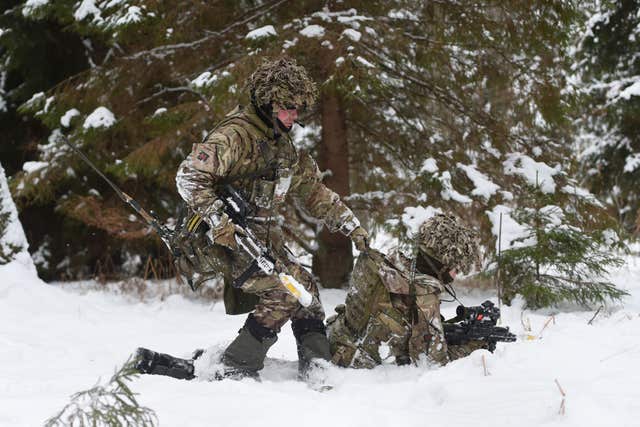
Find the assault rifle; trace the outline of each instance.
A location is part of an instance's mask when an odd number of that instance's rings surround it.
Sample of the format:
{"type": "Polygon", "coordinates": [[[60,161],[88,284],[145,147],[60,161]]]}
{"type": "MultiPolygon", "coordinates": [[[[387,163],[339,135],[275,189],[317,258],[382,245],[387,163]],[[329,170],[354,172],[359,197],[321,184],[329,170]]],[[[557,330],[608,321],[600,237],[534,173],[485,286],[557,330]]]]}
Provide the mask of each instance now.
{"type": "Polygon", "coordinates": [[[510,332],[508,327],[502,327],[496,326],[497,322],[500,317],[500,309],[494,305],[491,301],[485,301],[480,306],[470,307],[459,305],[456,310],[456,317],[449,320],[444,323],[444,332],[446,341],[450,345],[460,345],[475,340],[487,342],[488,350],[492,352],[495,350],[497,342],[516,342],[516,336],[510,332]]]}
{"type": "Polygon", "coordinates": [[[251,207],[237,190],[227,183],[217,192],[219,200],[223,205],[224,211],[233,223],[235,227],[235,239],[237,244],[251,257],[252,261],[248,268],[232,283],[234,287],[239,288],[254,274],[261,271],[268,275],[277,275],[283,286],[305,307],[311,304],[313,297],[294,277],[287,273],[286,269],[271,255],[268,249],[254,234],[248,224],[248,218],[251,212],[251,207]]]}
{"type": "MultiPolygon", "coordinates": [[[[277,263],[274,257],[270,255],[268,249],[256,237],[248,226],[247,220],[251,210],[249,205],[237,191],[229,185],[224,185],[219,193],[219,199],[224,206],[224,210],[236,227],[235,239],[238,244],[253,260],[248,269],[233,282],[233,286],[239,288],[250,277],[259,271],[269,275],[277,274],[282,285],[305,307],[311,304],[313,297],[294,277],[287,273],[285,268],[277,263]]],[[[148,212],[135,200],[117,186],[96,167],[83,152],[63,136],[64,142],[75,152],[112,188],[121,199],[143,218],[146,223],[156,232],[175,258],[181,257],[183,254],[178,245],[174,244],[174,232],[162,224],[153,211],[148,212]]],[[[192,277],[185,277],[191,288],[195,291],[192,277]]],[[[199,216],[188,221],[197,224],[203,221],[199,216]]]]}

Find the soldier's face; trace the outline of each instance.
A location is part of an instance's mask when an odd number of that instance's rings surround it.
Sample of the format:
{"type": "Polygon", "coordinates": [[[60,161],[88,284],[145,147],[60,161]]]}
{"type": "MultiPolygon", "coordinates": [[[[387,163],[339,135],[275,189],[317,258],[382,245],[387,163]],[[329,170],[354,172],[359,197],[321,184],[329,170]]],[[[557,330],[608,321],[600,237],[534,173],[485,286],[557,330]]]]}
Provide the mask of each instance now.
{"type": "Polygon", "coordinates": [[[288,129],[292,127],[295,121],[298,117],[298,110],[295,108],[279,108],[277,111],[277,117],[280,122],[288,129]]]}
{"type": "Polygon", "coordinates": [[[457,270],[455,269],[453,269],[449,271],[449,274],[452,279],[456,279],[455,278],[457,275],[457,270]]]}

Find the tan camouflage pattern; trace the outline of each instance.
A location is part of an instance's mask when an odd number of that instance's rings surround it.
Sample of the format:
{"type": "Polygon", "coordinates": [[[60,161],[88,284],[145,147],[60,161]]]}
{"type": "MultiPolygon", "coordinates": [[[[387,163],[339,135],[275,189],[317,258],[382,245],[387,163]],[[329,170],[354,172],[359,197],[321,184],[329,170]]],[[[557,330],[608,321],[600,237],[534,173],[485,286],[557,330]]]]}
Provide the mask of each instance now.
{"type": "Polygon", "coordinates": [[[271,61],[267,60],[250,76],[246,85],[249,92],[254,98],[257,105],[273,104],[283,108],[290,106],[303,107],[310,107],[314,104],[318,94],[315,84],[309,77],[304,67],[297,65],[295,60],[287,58],[281,58],[271,61]]]}
{"type": "MultiPolygon", "coordinates": [[[[207,221],[212,229],[218,226],[212,222],[212,215],[218,210],[213,206],[216,199],[215,186],[223,182],[230,182],[250,201],[263,196],[264,181],[278,182],[278,175],[288,173],[286,179],[291,181],[287,193],[300,200],[310,215],[323,221],[332,232],[339,231],[345,223],[353,221],[355,217],[351,210],[341,201],[339,196],[321,182],[321,175],[316,163],[306,152],[298,154],[289,136],[283,134],[276,140],[273,132],[258,116],[252,105],[245,109],[240,107],[230,113],[222,123],[208,135],[204,142],[193,146],[193,150],[181,164],[176,177],[176,181],[179,193],[189,206],[207,221]]],[[[276,207],[287,198],[283,197],[272,197],[272,206],[268,209],[261,209],[259,216],[269,217],[276,215],[276,207]]],[[[270,186],[275,191],[276,185],[270,186]]]]}
{"type": "Polygon", "coordinates": [[[424,222],[420,227],[418,238],[418,247],[420,251],[440,261],[447,270],[455,269],[460,273],[466,273],[478,262],[479,244],[479,237],[477,232],[465,226],[459,218],[450,214],[438,214],[424,222]]]}
{"type": "Polygon", "coordinates": [[[352,275],[351,286],[344,305],[337,307],[338,314],[328,319],[328,335],[333,356],[332,362],[341,367],[371,368],[382,363],[384,357],[395,357],[396,362],[409,361],[416,363],[422,359],[441,365],[461,356],[474,351],[464,346],[448,346],[445,341],[440,312],[440,296],[443,291],[443,284],[434,277],[419,273],[411,274],[411,261],[395,249],[386,259],[383,254],[371,249],[368,254],[361,254],[357,260],[352,275]],[[412,274],[415,291],[410,286],[412,274]]]}

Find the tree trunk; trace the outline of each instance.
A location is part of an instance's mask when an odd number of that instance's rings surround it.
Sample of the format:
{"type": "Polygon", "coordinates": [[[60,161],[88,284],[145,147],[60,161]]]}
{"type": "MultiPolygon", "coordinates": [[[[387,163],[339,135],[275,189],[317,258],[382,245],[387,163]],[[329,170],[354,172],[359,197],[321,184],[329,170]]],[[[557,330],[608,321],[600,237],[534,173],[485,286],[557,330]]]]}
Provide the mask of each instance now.
{"type": "MultiPolygon", "coordinates": [[[[321,104],[322,139],[319,148],[318,164],[321,170],[330,172],[323,182],[342,197],[350,195],[349,176],[349,158],[345,114],[338,94],[333,91],[327,91],[322,95],[321,104]]],[[[318,249],[313,258],[313,273],[318,276],[324,288],[337,288],[346,287],[352,267],[353,259],[351,242],[349,238],[339,233],[331,233],[325,227],[318,236],[318,249]]]]}

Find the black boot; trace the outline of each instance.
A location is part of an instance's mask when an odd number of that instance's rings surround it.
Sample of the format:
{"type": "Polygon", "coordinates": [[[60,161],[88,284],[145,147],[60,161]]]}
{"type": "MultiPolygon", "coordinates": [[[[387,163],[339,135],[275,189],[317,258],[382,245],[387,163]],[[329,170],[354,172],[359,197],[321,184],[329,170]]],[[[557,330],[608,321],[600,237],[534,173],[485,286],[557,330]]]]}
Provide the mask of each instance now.
{"type": "Polygon", "coordinates": [[[297,344],[299,363],[298,367],[300,375],[304,378],[307,374],[313,359],[321,359],[327,361],[331,360],[330,346],[326,334],[326,329],[324,324],[321,320],[315,319],[296,319],[292,321],[292,328],[297,344]]]}
{"type": "Polygon", "coordinates": [[[194,359],[183,359],[175,357],[143,348],[136,349],[136,369],[142,374],[162,375],[180,379],[190,380],[194,378],[194,367],[193,360],[202,353],[198,354],[194,359]]]}
{"type": "Polygon", "coordinates": [[[229,345],[223,354],[222,361],[225,366],[224,377],[241,378],[247,376],[255,378],[258,376],[258,371],[264,368],[264,362],[268,349],[278,340],[275,331],[261,325],[256,321],[252,314],[250,314],[235,340],[229,345]]]}

